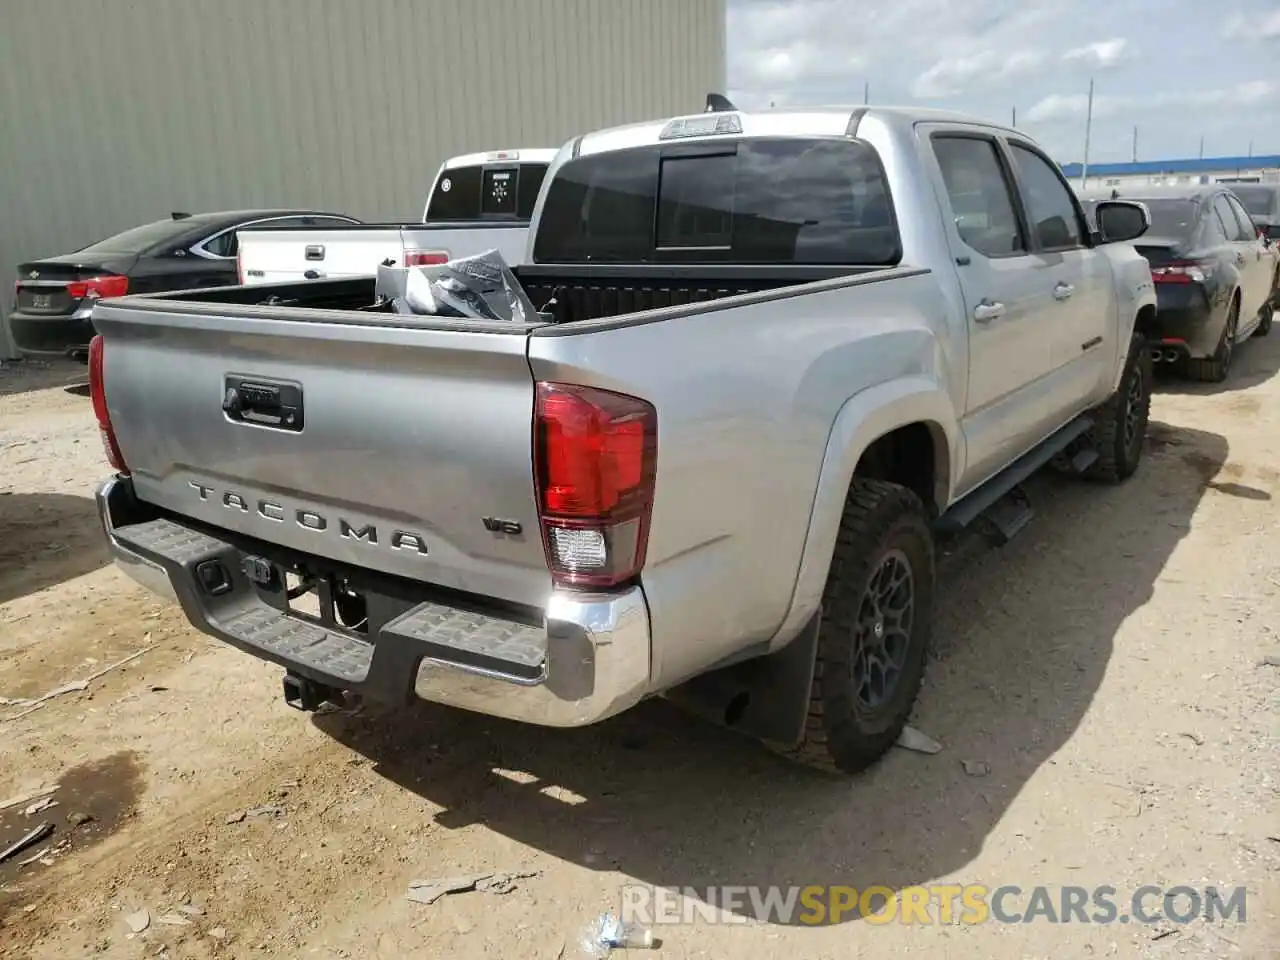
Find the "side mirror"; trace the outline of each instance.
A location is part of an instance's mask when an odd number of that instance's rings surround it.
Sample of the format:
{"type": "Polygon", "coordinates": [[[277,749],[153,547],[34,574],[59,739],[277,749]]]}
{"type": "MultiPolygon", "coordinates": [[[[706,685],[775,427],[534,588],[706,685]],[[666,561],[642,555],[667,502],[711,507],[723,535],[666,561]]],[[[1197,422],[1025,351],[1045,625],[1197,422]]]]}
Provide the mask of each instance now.
{"type": "Polygon", "coordinates": [[[1141,237],[1150,228],[1150,217],[1145,205],[1133,201],[1113,200],[1098,201],[1093,214],[1103,243],[1129,242],[1141,237]]]}

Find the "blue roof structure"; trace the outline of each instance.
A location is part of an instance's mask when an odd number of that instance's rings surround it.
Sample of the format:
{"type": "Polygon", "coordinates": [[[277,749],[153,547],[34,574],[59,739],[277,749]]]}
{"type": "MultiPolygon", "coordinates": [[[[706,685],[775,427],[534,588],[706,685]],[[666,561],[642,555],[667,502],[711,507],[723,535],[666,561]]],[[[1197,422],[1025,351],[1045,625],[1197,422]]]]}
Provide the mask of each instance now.
{"type": "MultiPolygon", "coordinates": [[[[1088,172],[1091,176],[1114,177],[1129,175],[1194,174],[1220,173],[1271,168],[1280,168],[1280,155],[1264,155],[1266,156],[1203,158],[1089,164],[1088,172]]],[[[1081,162],[1060,165],[1064,175],[1069,178],[1082,176],[1083,171],[1081,162]]]]}

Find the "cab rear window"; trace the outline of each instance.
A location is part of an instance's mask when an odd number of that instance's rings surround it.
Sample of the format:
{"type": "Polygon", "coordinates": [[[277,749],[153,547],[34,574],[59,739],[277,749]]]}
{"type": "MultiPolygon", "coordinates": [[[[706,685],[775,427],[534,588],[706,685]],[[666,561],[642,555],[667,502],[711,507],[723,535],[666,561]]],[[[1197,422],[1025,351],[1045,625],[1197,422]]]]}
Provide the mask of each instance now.
{"type": "Polygon", "coordinates": [[[886,178],[877,154],[867,143],[843,138],[755,138],[730,141],[658,145],[581,157],[560,167],[548,191],[534,244],[534,261],[548,263],[730,262],[759,264],[890,265],[900,262],[901,246],[886,178]]]}
{"type": "Polygon", "coordinates": [[[442,172],[429,201],[426,220],[431,221],[473,221],[483,219],[530,219],[547,167],[545,163],[504,164],[500,163],[451,168],[442,172]]]}

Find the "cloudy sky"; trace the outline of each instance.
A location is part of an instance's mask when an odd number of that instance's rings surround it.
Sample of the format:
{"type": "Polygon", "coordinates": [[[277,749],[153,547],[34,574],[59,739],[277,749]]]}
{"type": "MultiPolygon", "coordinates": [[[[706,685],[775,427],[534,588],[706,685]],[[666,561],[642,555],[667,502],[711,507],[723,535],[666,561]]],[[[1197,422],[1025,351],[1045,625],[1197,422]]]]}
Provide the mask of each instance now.
{"type": "Polygon", "coordinates": [[[1280,0],[967,0],[728,0],[729,97],[741,108],[862,102],[866,82],[873,103],[938,105],[1008,122],[1016,107],[1018,125],[1036,137],[1063,163],[1082,157],[1089,79],[1096,80],[1090,161],[1097,162],[1130,160],[1136,124],[1139,160],[1197,157],[1203,135],[1205,157],[1262,153],[1280,154],[1280,0]]]}

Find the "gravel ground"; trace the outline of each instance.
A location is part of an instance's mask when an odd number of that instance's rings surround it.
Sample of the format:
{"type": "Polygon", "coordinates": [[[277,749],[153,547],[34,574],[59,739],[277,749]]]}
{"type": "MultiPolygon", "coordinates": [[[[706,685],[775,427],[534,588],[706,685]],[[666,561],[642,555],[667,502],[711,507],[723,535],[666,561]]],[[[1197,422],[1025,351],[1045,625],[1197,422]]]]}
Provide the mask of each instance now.
{"type": "Polygon", "coordinates": [[[577,957],[576,932],[635,883],[678,888],[730,884],[903,886],[944,882],[1117,888],[1121,901],[1142,885],[1248,888],[1246,922],[886,925],[858,919],[820,927],[762,922],[663,926],[654,958],[915,956],[1005,958],[1275,956],[1280,939],[1280,812],[1277,808],[1277,630],[1280,584],[1276,497],[1280,490],[1280,336],[1242,345],[1231,380],[1219,388],[1167,383],[1156,398],[1144,465],[1130,484],[1110,489],[1045,475],[1028,486],[1038,515],[1014,542],[998,550],[971,536],[955,544],[940,573],[938,643],[915,725],[943,745],[935,756],[897,749],[865,777],[832,782],[789,766],[753,744],[654,702],[590,730],[551,732],[426,705],[397,713],[366,709],[307,718],[282,704],[279,671],[191,631],[179,615],[109,567],[90,496],[105,467],[78,366],[0,366],[0,720],[0,800],[57,784],[45,811],[38,799],[0,810],[0,849],[44,820],[57,828],[49,839],[0,865],[0,955],[45,960],[72,958],[577,957]],[[410,880],[485,871],[529,871],[510,893],[462,892],[427,906],[405,900],[410,880]],[[19,703],[111,667],[100,676],[33,709],[19,703]]]}

